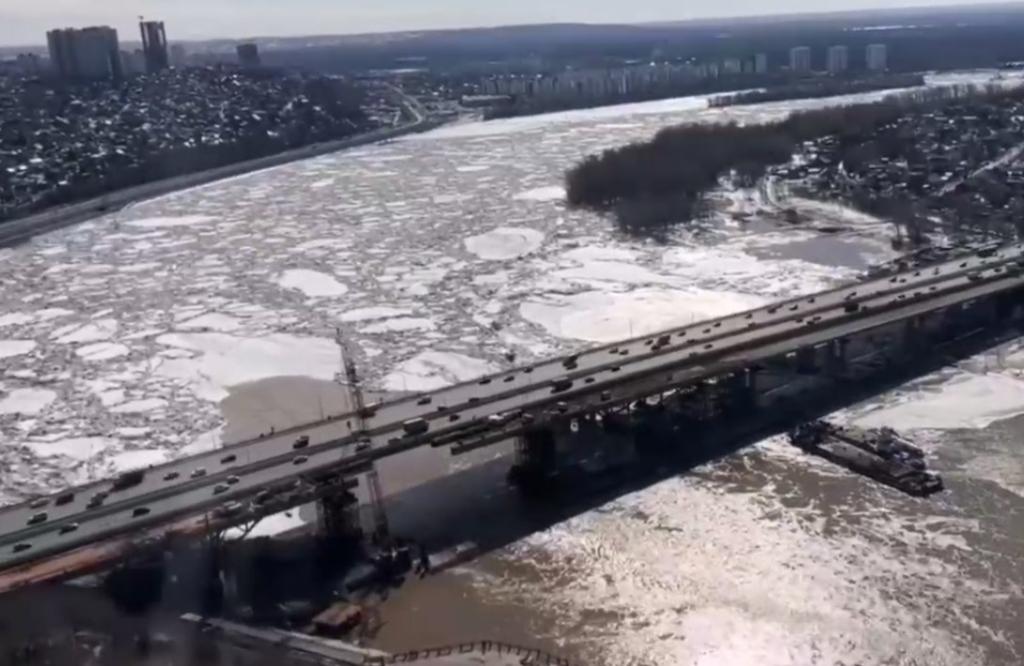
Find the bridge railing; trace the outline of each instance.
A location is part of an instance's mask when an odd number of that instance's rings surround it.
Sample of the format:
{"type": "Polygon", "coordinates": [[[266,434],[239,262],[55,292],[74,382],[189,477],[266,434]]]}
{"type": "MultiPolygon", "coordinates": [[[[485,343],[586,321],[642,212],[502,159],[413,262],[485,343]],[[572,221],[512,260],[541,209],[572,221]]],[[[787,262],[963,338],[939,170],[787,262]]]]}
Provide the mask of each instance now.
{"type": "Polygon", "coordinates": [[[568,659],[552,655],[538,649],[514,645],[498,641],[485,640],[411,651],[403,653],[392,654],[385,657],[371,657],[362,662],[368,666],[385,666],[393,664],[405,664],[430,659],[469,654],[494,655],[505,655],[518,658],[519,663],[540,666],[571,666],[568,659]]]}

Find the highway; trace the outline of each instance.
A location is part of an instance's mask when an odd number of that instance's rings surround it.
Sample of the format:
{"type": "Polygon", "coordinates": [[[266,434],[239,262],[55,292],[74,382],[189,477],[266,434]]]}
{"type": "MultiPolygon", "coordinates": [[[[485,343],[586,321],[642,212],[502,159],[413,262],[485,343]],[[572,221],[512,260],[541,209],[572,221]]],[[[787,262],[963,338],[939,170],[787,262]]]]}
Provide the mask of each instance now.
{"type": "Polygon", "coordinates": [[[540,420],[594,411],[805,347],[975,298],[1021,287],[1024,247],[1016,244],[987,257],[960,258],[945,263],[883,277],[733,315],[593,349],[574,355],[504,372],[422,395],[371,406],[365,437],[355,431],[358,420],[348,414],[149,469],[137,485],[115,492],[112,479],[0,510],[0,570],[206,511],[231,502],[249,501],[263,491],[286,488],[298,478],[364,470],[372,461],[418,446],[443,443],[483,443],[509,437],[540,420]],[[298,437],[309,437],[309,445],[295,450],[298,437]],[[95,503],[96,493],[108,493],[101,503],[95,503]]]}

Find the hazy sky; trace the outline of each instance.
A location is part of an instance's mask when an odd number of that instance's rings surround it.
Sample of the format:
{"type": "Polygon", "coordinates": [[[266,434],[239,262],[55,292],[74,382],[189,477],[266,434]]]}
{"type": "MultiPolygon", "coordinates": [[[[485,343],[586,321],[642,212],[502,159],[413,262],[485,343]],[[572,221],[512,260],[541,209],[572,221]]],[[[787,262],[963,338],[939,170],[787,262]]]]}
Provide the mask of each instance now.
{"type": "MultiPolygon", "coordinates": [[[[894,6],[889,0],[705,0],[495,0],[0,0],[0,45],[44,44],[46,29],[60,26],[113,25],[125,39],[137,37],[137,16],[165,20],[169,40],[278,35],[330,34],[563,21],[596,22],[635,22],[796,12],[814,12],[894,6]]],[[[971,0],[903,0],[899,5],[970,4],[971,0]]]]}

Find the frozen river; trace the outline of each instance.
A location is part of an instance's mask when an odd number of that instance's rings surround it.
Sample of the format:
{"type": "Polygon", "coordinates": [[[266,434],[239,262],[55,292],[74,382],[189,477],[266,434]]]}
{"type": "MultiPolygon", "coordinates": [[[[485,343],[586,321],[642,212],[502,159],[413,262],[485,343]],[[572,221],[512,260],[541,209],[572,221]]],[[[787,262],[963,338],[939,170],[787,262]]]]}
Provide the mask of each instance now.
{"type": "MultiPolygon", "coordinates": [[[[702,99],[687,99],[453,127],[383,145],[299,162],[159,198],[0,252],[0,502],[217,445],[223,428],[222,399],[253,383],[287,376],[332,381],[342,369],[336,332],[343,334],[370,386],[385,391],[421,391],[520,362],[829,287],[892,255],[886,224],[841,209],[796,201],[823,226],[846,225],[842,234],[821,234],[812,223],[784,230],[773,223],[773,207],[754,192],[722,191],[716,216],[660,245],[620,237],[609,220],[563,207],[562,173],[583,155],[633,140],[677,121],[765,120],[820,101],[707,110],[702,99]]],[[[536,534],[456,575],[451,584],[484,590],[503,604],[557,613],[536,632],[576,654],[617,664],[1018,664],[1023,659],[1024,455],[1014,446],[1024,405],[1023,355],[1011,349],[971,362],[843,415],[915,429],[946,475],[951,491],[931,502],[911,501],[793,453],[774,440],[679,479],[672,479],[536,534]]]]}

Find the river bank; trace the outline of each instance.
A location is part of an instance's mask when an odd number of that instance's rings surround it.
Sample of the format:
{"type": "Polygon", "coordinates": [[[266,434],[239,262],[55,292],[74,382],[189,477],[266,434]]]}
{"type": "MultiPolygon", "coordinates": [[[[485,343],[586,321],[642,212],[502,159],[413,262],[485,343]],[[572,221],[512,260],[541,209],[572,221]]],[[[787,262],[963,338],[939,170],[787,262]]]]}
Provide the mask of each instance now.
{"type": "Polygon", "coordinates": [[[94,217],[115,211],[127,205],[176,191],[317,156],[394,139],[411,133],[427,131],[441,125],[443,121],[418,115],[415,120],[399,127],[378,129],[355,137],[313,144],[271,155],[198,172],[160,180],[116,191],[84,201],[57,207],[25,217],[0,222],[0,248],[25,241],[38,234],[85,221],[94,217]]]}

